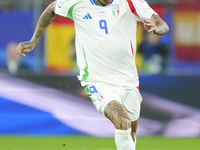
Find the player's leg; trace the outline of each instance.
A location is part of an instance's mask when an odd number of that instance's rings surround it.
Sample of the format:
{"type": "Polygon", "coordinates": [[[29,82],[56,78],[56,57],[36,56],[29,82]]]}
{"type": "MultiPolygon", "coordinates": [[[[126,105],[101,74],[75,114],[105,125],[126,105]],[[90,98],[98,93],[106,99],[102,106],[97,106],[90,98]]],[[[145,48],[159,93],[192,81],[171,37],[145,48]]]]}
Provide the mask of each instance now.
{"type": "Polygon", "coordinates": [[[131,126],[131,121],[128,115],[128,114],[124,108],[121,103],[116,100],[112,100],[114,101],[109,102],[104,109],[104,115],[110,120],[111,120],[114,125],[116,129],[125,130],[129,129],[131,126]]]}
{"type": "Polygon", "coordinates": [[[131,127],[132,131],[131,129],[131,135],[134,142],[136,143],[136,132],[138,124],[138,118],[136,121],[132,121],[131,123],[131,127]]]}
{"type": "Polygon", "coordinates": [[[136,146],[136,132],[138,124],[138,120],[140,113],[140,109],[141,105],[140,107],[142,100],[142,98],[138,89],[137,88],[130,90],[129,91],[128,89],[123,99],[122,100],[123,105],[129,116],[131,120],[131,134],[132,140],[136,146]]]}
{"type": "Polygon", "coordinates": [[[116,87],[106,84],[101,84],[86,85],[85,90],[92,101],[97,110],[111,120],[115,126],[115,139],[116,145],[118,150],[135,150],[135,146],[131,136],[131,121],[127,112],[121,103],[121,96],[120,91],[124,92],[126,90],[121,90],[121,88],[116,87]]]}
{"type": "Polygon", "coordinates": [[[113,100],[106,105],[104,109],[104,114],[107,118],[111,120],[111,121],[114,125],[116,129],[115,130],[115,140],[117,148],[117,150],[135,150],[135,145],[132,139],[131,134],[131,121],[127,112],[120,102],[116,100],[113,100]]]}

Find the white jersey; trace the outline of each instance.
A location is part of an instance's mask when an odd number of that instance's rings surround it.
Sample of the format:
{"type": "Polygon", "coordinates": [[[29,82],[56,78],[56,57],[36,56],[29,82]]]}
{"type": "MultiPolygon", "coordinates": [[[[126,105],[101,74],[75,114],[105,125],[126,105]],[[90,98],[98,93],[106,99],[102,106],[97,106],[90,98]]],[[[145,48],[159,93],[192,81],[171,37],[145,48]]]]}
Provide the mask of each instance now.
{"type": "Polygon", "coordinates": [[[76,36],[76,47],[77,63],[79,67],[80,71],[80,75],[78,77],[82,85],[86,85],[90,83],[99,82],[111,84],[117,86],[136,87],[139,85],[137,69],[135,64],[136,46],[136,29],[137,21],[144,17],[145,18],[149,18],[155,13],[144,0],[113,0],[110,4],[103,7],[97,5],[94,0],[57,0],[56,9],[56,14],[73,19],[75,24],[76,36]]]}

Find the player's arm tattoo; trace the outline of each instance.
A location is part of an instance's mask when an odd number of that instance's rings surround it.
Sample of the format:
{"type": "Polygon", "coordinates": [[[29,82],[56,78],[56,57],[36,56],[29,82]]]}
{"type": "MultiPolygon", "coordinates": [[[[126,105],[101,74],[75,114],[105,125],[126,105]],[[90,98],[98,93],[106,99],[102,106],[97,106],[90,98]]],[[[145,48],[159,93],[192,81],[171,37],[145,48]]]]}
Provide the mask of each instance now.
{"type": "Polygon", "coordinates": [[[111,103],[108,103],[105,109],[104,113],[107,118],[112,121],[115,126],[116,129],[129,129],[131,125],[131,122],[129,117],[126,111],[123,106],[119,103],[115,103],[109,102],[111,103]]]}
{"type": "Polygon", "coordinates": [[[21,48],[17,48],[19,49],[17,50],[20,55],[22,55],[22,53],[26,53],[32,51],[35,46],[40,38],[44,31],[48,26],[54,19],[56,17],[55,10],[56,1],[55,1],[49,5],[42,14],[39,19],[35,30],[33,35],[30,41],[25,42],[21,42],[20,44],[21,48]]]}
{"type": "Polygon", "coordinates": [[[22,49],[21,50],[25,51],[23,52],[28,52],[32,51],[35,46],[40,38],[44,31],[48,26],[54,19],[56,15],[55,12],[55,7],[56,1],[52,3],[51,3],[45,10],[42,14],[39,19],[34,33],[30,41],[25,42],[21,42],[20,44],[22,49]]]}
{"type": "Polygon", "coordinates": [[[154,34],[161,35],[162,35],[168,32],[169,31],[169,27],[168,26],[159,16],[154,14],[153,16],[152,14],[151,20],[154,22],[157,29],[158,30],[154,31],[154,34]]]}
{"type": "Polygon", "coordinates": [[[44,31],[54,19],[56,16],[55,12],[54,11],[56,2],[54,2],[48,6],[42,14],[39,19],[37,25],[33,36],[31,40],[32,41],[36,43],[37,43],[44,31]]]}
{"type": "Polygon", "coordinates": [[[34,46],[33,42],[29,41],[27,42],[22,42],[20,43],[22,48],[25,48],[29,50],[30,52],[34,47],[34,46]]]}

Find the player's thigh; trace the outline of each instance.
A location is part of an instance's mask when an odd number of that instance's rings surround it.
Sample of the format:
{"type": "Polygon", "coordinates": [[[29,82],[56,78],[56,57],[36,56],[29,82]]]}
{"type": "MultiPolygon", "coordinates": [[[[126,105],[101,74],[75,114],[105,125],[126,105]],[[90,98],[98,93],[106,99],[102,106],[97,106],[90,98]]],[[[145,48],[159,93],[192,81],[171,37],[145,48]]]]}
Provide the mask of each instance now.
{"type": "Polygon", "coordinates": [[[120,95],[117,93],[117,89],[114,89],[116,88],[108,85],[102,84],[91,84],[86,86],[85,90],[93,103],[93,104],[99,112],[103,114],[104,116],[104,109],[109,102],[113,100],[121,101],[120,95]]]}
{"type": "Polygon", "coordinates": [[[128,113],[129,116],[131,120],[131,122],[138,120],[139,116],[140,116],[140,112],[141,108],[142,97],[138,89],[136,87],[135,89],[129,90],[126,92],[126,94],[122,100],[123,105],[128,113]]]}
{"type": "Polygon", "coordinates": [[[130,128],[131,124],[131,122],[128,114],[124,107],[120,102],[116,100],[114,100],[110,101],[105,107],[104,110],[104,114],[107,118],[111,120],[115,126],[116,129],[126,130],[130,128]]]}

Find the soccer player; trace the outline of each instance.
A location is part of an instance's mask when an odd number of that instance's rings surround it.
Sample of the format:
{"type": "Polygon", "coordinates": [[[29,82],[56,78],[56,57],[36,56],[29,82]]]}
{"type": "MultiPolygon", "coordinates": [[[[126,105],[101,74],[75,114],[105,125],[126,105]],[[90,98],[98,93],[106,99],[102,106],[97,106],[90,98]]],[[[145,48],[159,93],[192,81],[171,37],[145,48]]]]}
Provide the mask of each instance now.
{"type": "Polygon", "coordinates": [[[118,150],[135,150],[136,136],[136,132],[142,99],[139,90],[139,84],[138,75],[135,63],[136,47],[136,29],[137,21],[140,21],[144,23],[144,28],[153,34],[162,35],[168,32],[169,29],[167,25],[159,16],[155,11],[150,8],[146,1],[142,0],[58,0],[51,3],[44,11],[39,19],[34,33],[30,41],[20,43],[16,49],[16,50],[20,55],[26,57],[25,53],[32,51],[44,31],[54,19],[56,15],[58,15],[70,18],[74,20],[76,33],[76,47],[77,63],[80,70],[80,74],[78,77],[82,86],[85,86],[85,90],[92,101],[97,110],[110,120],[115,125],[115,142],[118,150]]]}

